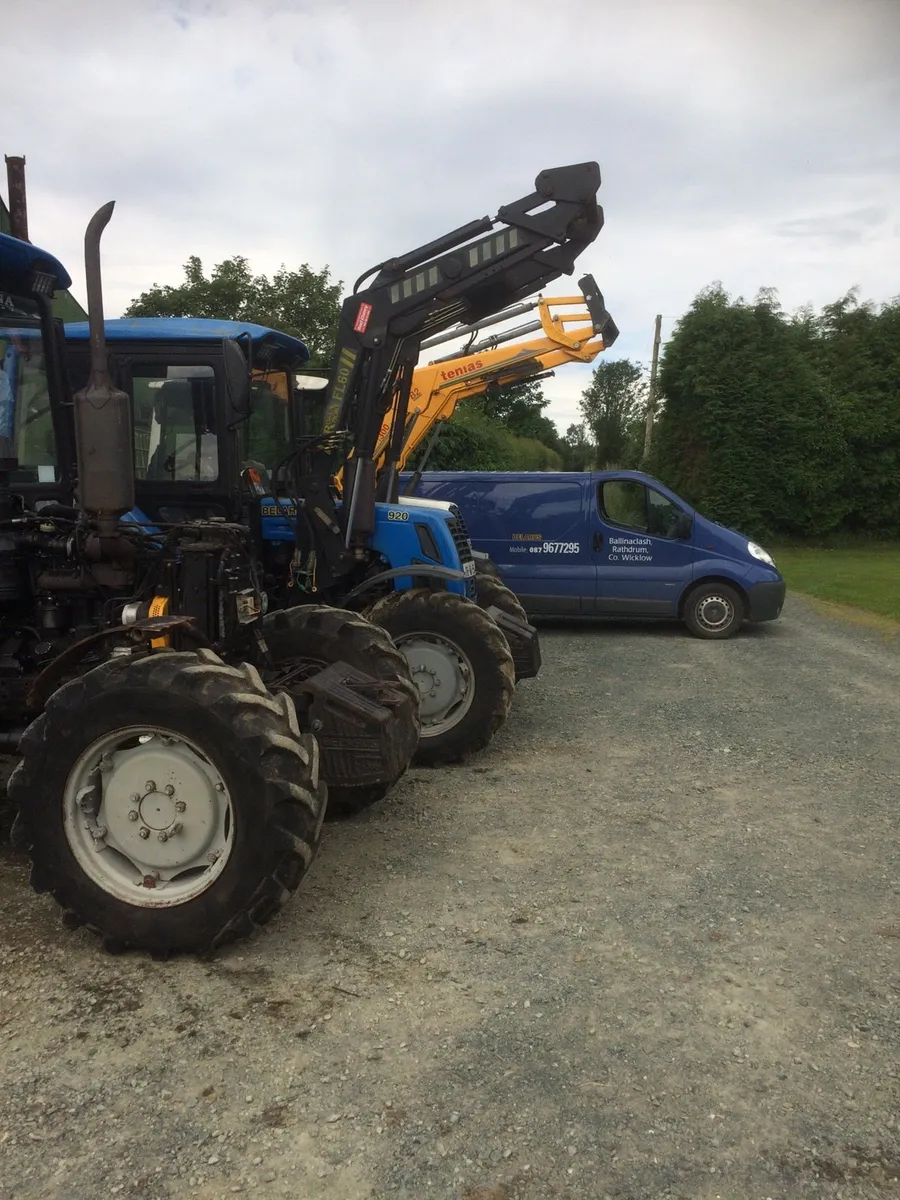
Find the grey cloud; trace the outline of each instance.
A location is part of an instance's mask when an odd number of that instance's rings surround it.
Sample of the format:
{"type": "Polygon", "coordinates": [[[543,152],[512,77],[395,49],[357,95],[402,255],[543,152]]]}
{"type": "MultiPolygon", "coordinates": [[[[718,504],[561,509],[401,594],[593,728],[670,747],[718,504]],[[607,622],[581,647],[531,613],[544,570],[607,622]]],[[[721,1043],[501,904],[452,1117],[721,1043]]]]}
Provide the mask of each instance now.
{"type": "MultiPolygon", "coordinates": [[[[198,252],[207,264],[241,253],[260,271],[305,261],[329,265],[348,284],[369,265],[520,196],[543,166],[595,157],[601,162],[606,227],[577,268],[594,271],[623,333],[611,354],[647,360],[654,313],[682,312],[699,289],[716,277],[731,291],[753,295],[761,284],[778,287],[786,304],[825,303],[860,281],[863,295],[882,300],[896,290],[893,265],[899,258],[900,6],[893,1],[669,0],[568,0],[550,15],[540,0],[343,0],[164,0],[97,0],[74,11],[67,0],[5,0],[4,93],[8,152],[27,154],[32,235],[64,258],[79,283],[83,225],[98,204],[115,197],[119,205],[103,245],[110,311],[155,282],[175,282],[187,255],[198,252]],[[36,26],[42,30],[39,78],[28,37],[36,26]]],[[[563,371],[546,388],[571,393],[563,371]]]]}

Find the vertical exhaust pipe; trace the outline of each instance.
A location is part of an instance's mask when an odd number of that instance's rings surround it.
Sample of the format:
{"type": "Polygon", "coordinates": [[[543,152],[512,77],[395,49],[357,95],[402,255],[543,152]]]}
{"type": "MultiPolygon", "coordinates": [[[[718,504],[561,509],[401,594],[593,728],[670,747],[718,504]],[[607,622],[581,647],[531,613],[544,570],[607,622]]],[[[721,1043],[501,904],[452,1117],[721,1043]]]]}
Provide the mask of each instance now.
{"type": "Polygon", "coordinates": [[[81,507],[87,516],[96,521],[101,540],[116,539],[118,519],[135,506],[131,401],[126,393],[114,387],[108,368],[104,324],[100,255],[101,236],[112,215],[115,202],[109,202],[96,212],[89,223],[85,235],[85,265],[90,334],[90,354],[91,372],[87,387],[74,395],[74,408],[79,496],[81,507]]]}
{"type": "Polygon", "coordinates": [[[28,241],[27,203],[25,177],[25,166],[26,160],[24,156],[4,156],[7,169],[10,225],[10,231],[13,236],[23,241],[28,241]]]}

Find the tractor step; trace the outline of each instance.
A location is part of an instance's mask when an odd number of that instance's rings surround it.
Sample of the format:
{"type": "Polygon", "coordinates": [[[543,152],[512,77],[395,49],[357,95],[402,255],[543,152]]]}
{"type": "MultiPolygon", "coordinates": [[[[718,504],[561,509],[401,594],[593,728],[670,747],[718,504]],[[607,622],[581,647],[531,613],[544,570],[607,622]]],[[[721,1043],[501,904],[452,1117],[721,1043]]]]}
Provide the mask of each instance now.
{"type": "Polygon", "coordinates": [[[331,786],[350,786],[359,788],[397,778],[405,768],[412,753],[404,724],[394,718],[405,702],[404,692],[391,682],[376,680],[342,662],[332,664],[298,686],[293,694],[297,702],[305,692],[310,701],[307,713],[320,748],[322,777],[331,786]]]}
{"type": "Polygon", "coordinates": [[[517,679],[533,678],[538,675],[542,662],[538,632],[536,628],[506,613],[492,605],[485,610],[501,629],[507,641],[514,662],[517,679]]]}

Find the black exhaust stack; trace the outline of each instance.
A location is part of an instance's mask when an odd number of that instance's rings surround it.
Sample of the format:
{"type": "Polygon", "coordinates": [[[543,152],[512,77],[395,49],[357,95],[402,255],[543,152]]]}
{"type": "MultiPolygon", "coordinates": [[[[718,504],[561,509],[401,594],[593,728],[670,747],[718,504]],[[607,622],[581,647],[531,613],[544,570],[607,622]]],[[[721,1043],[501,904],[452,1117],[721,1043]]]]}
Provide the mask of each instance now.
{"type": "Polygon", "coordinates": [[[80,505],[87,516],[96,522],[102,543],[107,541],[112,551],[119,518],[135,506],[131,401],[126,393],[114,387],[108,368],[104,324],[100,259],[100,238],[111,217],[115,202],[109,202],[96,212],[89,223],[85,235],[85,269],[90,331],[91,374],[86,388],[74,395],[74,410],[80,505]]]}

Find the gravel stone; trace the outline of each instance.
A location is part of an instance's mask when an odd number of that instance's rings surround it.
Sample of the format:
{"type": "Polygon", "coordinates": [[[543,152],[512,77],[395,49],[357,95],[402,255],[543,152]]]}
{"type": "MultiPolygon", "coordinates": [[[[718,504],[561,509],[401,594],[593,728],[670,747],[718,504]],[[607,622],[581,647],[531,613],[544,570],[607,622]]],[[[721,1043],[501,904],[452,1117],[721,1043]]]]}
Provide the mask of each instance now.
{"type": "Polygon", "coordinates": [[[0,1194],[4,1200],[52,1200],[105,1195],[151,1200],[248,1194],[314,1200],[559,1200],[711,1200],[715,1197],[884,1199],[900,1192],[900,1000],[896,978],[900,937],[900,639],[828,616],[791,596],[782,620],[721,644],[696,641],[674,626],[547,626],[541,630],[544,670],[518,688],[510,719],[488,750],[461,767],[410,771],[387,800],[353,820],[328,825],[320,857],[293,902],[267,930],[208,961],[106,955],[93,935],[63,930],[54,903],[30,892],[24,859],[0,844],[0,1194]]]}

